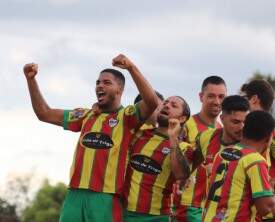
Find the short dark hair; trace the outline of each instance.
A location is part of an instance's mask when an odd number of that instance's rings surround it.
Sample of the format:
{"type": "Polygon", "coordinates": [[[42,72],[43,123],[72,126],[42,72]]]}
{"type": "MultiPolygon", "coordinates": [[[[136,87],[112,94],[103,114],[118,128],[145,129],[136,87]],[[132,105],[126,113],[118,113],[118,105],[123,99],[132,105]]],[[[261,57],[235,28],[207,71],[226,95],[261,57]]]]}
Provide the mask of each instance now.
{"type": "Polygon", "coordinates": [[[125,85],[125,78],[123,74],[119,71],[111,68],[109,68],[102,70],[100,73],[100,74],[106,72],[111,73],[118,81],[122,86],[123,88],[125,85]]]}
{"type": "Polygon", "coordinates": [[[183,115],[187,117],[186,121],[185,122],[190,118],[191,112],[190,108],[188,104],[184,98],[180,96],[175,96],[177,97],[183,101],[183,115]]]}
{"type": "Polygon", "coordinates": [[[249,139],[251,139],[257,141],[261,140],[267,137],[273,132],[275,124],[274,120],[272,116],[272,115],[267,112],[263,111],[253,111],[247,115],[244,124],[243,133],[243,137],[249,139]]]}
{"type": "Polygon", "coordinates": [[[241,92],[245,93],[248,99],[250,99],[252,96],[257,95],[260,101],[260,103],[262,107],[265,111],[270,111],[271,108],[273,103],[274,97],[274,91],[272,87],[267,81],[262,79],[257,79],[259,80],[253,80],[248,83],[243,84],[241,88],[241,92]]]}
{"type": "Polygon", "coordinates": [[[226,84],[224,80],[219,76],[212,75],[214,76],[210,76],[206,78],[205,78],[202,84],[201,90],[203,91],[205,87],[209,84],[213,84],[218,85],[222,84],[226,86],[226,84]]]}
{"type": "Polygon", "coordinates": [[[226,96],[221,105],[222,112],[231,113],[233,111],[245,111],[243,112],[249,111],[249,103],[246,99],[241,96],[237,95],[233,95],[229,96],[226,96]]]}
{"type": "MultiPolygon", "coordinates": [[[[138,94],[135,99],[134,102],[134,104],[136,104],[142,100],[142,98],[140,94],[138,94]]],[[[157,91],[155,91],[155,92],[159,99],[163,101],[164,99],[163,95],[161,94],[157,91]]]]}

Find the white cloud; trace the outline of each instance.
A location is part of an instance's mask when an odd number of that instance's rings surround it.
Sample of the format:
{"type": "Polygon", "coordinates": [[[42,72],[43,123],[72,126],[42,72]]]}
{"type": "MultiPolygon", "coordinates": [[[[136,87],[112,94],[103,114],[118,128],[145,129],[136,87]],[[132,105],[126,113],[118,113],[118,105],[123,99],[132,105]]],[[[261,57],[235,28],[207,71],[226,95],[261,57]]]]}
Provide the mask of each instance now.
{"type": "Polygon", "coordinates": [[[0,128],[1,140],[1,150],[2,150],[0,158],[1,165],[0,180],[1,181],[10,174],[16,172],[29,172],[30,169],[35,168],[37,173],[57,181],[67,182],[69,177],[69,170],[78,135],[78,134],[63,131],[61,127],[52,126],[38,121],[31,109],[17,109],[19,110],[0,111],[0,120],[3,127],[0,128]]]}
{"type": "MultiPolygon", "coordinates": [[[[85,106],[95,101],[95,97],[93,87],[99,71],[111,65],[111,59],[117,54],[122,52],[129,56],[138,66],[155,88],[166,96],[177,94],[181,95],[187,99],[193,112],[199,111],[200,105],[197,94],[200,88],[201,81],[209,74],[220,74],[228,83],[230,93],[236,93],[238,88],[256,69],[266,72],[274,72],[275,42],[274,27],[267,24],[260,26],[253,23],[231,18],[228,14],[224,18],[220,13],[215,15],[215,7],[189,1],[184,10],[173,8],[171,4],[165,13],[158,13],[153,11],[144,16],[143,11],[136,11],[136,15],[128,19],[109,16],[108,11],[114,11],[113,7],[107,7],[103,23],[103,17],[83,17],[79,10],[74,13],[83,20],[79,20],[67,15],[68,19],[52,17],[46,12],[47,16],[39,19],[30,16],[29,20],[18,18],[1,20],[0,52],[0,80],[1,84],[0,93],[0,121],[3,125],[0,129],[2,153],[0,159],[2,168],[0,174],[1,179],[10,172],[19,170],[27,170],[34,166],[42,174],[57,180],[67,180],[75,143],[77,139],[76,135],[38,121],[33,114],[25,80],[22,71],[23,65],[28,62],[35,62],[39,64],[38,80],[41,90],[49,105],[59,108],[85,106]]],[[[124,71],[127,83],[123,100],[124,104],[132,103],[137,91],[128,73],[124,71]]],[[[79,4],[78,0],[58,1],[51,0],[52,5],[59,7],[79,4]]],[[[98,1],[93,10],[100,11],[103,7],[98,1]]],[[[64,7],[64,13],[71,12],[64,7]]],[[[266,16],[262,14],[257,17],[266,16]]]]}
{"type": "Polygon", "coordinates": [[[60,7],[64,6],[73,5],[80,2],[80,0],[48,0],[51,5],[54,6],[60,7]]]}

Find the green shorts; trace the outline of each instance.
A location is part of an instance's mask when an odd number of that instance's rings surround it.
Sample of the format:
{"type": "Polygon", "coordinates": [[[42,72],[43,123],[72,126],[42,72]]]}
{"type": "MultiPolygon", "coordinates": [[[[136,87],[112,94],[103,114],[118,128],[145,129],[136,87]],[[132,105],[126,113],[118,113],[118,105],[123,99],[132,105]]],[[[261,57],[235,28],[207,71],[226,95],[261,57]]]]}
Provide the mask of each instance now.
{"type": "Polygon", "coordinates": [[[122,209],[119,196],[114,194],[94,192],[90,190],[80,189],[69,189],[66,196],[61,213],[60,217],[59,222],[92,222],[96,221],[101,222],[118,222],[122,221],[122,209]]]}
{"type": "Polygon", "coordinates": [[[169,222],[170,220],[170,216],[168,215],[156,215],[146,214],[134,212],[129,211],[125,210],[123,210],[123,222],[169,222]]]}
{"type": "Polygon", "coordinates": [[[202,208],[198,208],[189,206],[185,206],[182,205],[178,206],[177,205],[176,211],[175,220],[172,221],[183,222],[201,222],[202,220],[202,208]]]}

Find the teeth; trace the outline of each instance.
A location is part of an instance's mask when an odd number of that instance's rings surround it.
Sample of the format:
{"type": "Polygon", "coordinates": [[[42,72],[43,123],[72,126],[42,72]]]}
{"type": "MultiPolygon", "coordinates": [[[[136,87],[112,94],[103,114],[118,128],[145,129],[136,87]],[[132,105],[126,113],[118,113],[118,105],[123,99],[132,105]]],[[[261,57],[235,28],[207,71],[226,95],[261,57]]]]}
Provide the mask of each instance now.
{"type": "Polygon", "coordinates": [[[101,91],[96,94],[99,96],[101,96],[105,94],[105,93],[101,91]]]}

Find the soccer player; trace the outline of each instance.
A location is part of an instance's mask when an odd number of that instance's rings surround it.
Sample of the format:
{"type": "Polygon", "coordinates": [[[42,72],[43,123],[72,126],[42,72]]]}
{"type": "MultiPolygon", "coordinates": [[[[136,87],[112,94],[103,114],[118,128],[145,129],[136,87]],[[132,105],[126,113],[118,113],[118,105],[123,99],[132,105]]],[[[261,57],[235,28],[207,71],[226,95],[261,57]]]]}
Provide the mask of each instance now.
{"type": "Polygon", "coordinates": [[[269,113],[262,111],[254,111],[247,115],[244,125],[243,132],[243,137],[239,144],[228,146],[222,149],[216,156],[213,165],[213,169],[210,181],[210,187],[203,216],[203,221],[221,221],[226,222],[237,221],[255,221],[256,211],[262,216],[270,212],[275,212],[275,201],[271,187],[269,183],[267,163],[261,154],[270,145],[275,123],[273,118],[269,113]]]}
{"type": "MultiPolygon", "coordinates": [[[[240,91],[242,96],[248,99],[250,106],[251,111],[259,110],[263,110],[269,112],[270,112],[272,105],[274,101],[274,91],[271,85],[266,81],[261,79],[262,80],[253,80],[247,83],[243,84],[240,91]]],[[[273,141],[271,146],[267,149],[263,155],[266,159],[269,167],[269,174],[270,172],[271,181],[275,181],[275,154],[275,141],[275,131],[273,134],[273,141]]],[[[274,219],[273,215],[267,215],[265,219],[266,219],[267,222],[273,218],[274,219]]],[[[257,216],[257,221],[261,221],[262,220],[258,217],[257,216]]]]}
{"type": "MultiPolygon", "coordinates": [[[[179,171],[172,172],[171,165],[171,160],[170,153],[173,152],[173,148],[170,143],[168,132],[168,125],[169,119],[176,119],[183,125],[190,115],[190,110],[188,105],[185,100],[178,96],[172,96],[165,100],[157,118],[158,124],[158,128],[143,130],[142,132],[132,145],[130,152],[130,158],[126,174],[125,185],[123,195],[124,204],[125,208],[123,220],[126,222],[146,221],[147,222],[169,222],[171,201],[170,196],[172,192],[172,186],[178,177],[177,175],[179,171]]],[[[186,143],[181,145],[182,151],[186,147],[186,143]]],[[[179,165],[183,164],[181,161],[179,165]]]]}
{"type": "MultiPolygon", "coordinates": [[[[253,80],[248,83],[243,84],[240,91],[241,91],[241,95],[247,99],[248,99],[250,106],[250,110],[253,111],[258,110],[262,110],[268,112],[270,112],[272,105],[274,101],[274,91],[272,87],[267,81],[261,79],[259,80],[253,80]]],[[[266,159],[269,167],[271,166],[270,152],[271,152],[269,147],[263,155],[266,159]]],[[[275,144],[275,140],[274,139],[273,144],[275,144]]]]}
{"type": "MultiPolygon", "coordinates": [[[[245,118],[248,113],[249,109],[249,105],[248,101],[244,98],[238,95],[233,95],[225,98],[222,103],[222,112],[220,117],[223,124],[223,128],[213,129],[209,129],[198,134],[196,141],[196,150],[190,152],[193,152],[193,158],[189,159],[192,163],[192,168],[193,170],[200,166],[206,169],[207,177],[208,179],[211,174],[212,168],[212,164],[215,156],[224,146],[237,143],[241,140],[243,124],[244,124],[245,118]]],[[[187,221],[188,218],[185,218],[186,214],[176,214],[176,220],[180,222],[181,221],[187,221]]],[[[203,190],[207,191],[207,180],[201,181],[200,186],[203,190]]],[[[203,197],[203,202],[206,197],[206,191],[203,197]]]]}
{"type": "Polygon", "coordinates": [[[274,91],[272,87],[267,81],[260,79],[258,80],[253,80],[247,83],[243,84],[240,91],[242,96],[248,99],[250,106],[251,111],[260,110],[267,111],[265,112],[270,112],[274,99],[274,91]]]}
{"type": "MultiPolygon", "coordinates": [[[[200,100],[202,104],[201,110],[198,114],[192,115],[185,125],[185,129],[187,134],[187,142],[195,146],[195,139],[197,135],[205,130],[213,128],[219,128],[222,126],[218,123],[217,119],[221,111],[221,104],[227,93],[226,85],[224,80],[218,76],[208,76],[203,82],[201,90],[199,94],[200,100]]],[[[190,178],[189,186],[183,191],[182,195],[174,194],[174,203],[176,210],[176,215],[184,216],[184,221],[190,222],[194,222],[201,221],[202,213],[203,199],[205,192],[204,186],[200,185],[206,182],[206,173],[205,168],[200,166],[193,172],[190,178]]]]}
{"type": "Polygon", "coordinates": [[[54,109],[48,106],[41,93],[35,78],[38,71],[38,66],[32,63],[24,65],[24,73],[26,77],[33,108],[39,120],[64,127],[64,129],[76,132],[81,132],[76,148],[72,165],[71,170],[69,189],[61,213],[60,222],[75,222],[100,221],[109,222],[113,221],[118,222],[122,220],[122,209],[119,198],[122,191],[126,166],[126,160],[129,144],[132,137],[132,131],[143,123],[143,120],[150,116],[157,106],[157,98],[154,91],[135,65],[124,55],[119,55],[113,59],[113,65],[129,71],[143,99],[140,103],[134,106],[121,107],[121,98],[125,83],[125,79],[121,72],[114,69],[106,69],[101,72],[96,82],[96,86],[95,90],[97,98],[97,105],[100,112],[93,113],[93,109],[80,109],[70,110],[54,109]]]}

